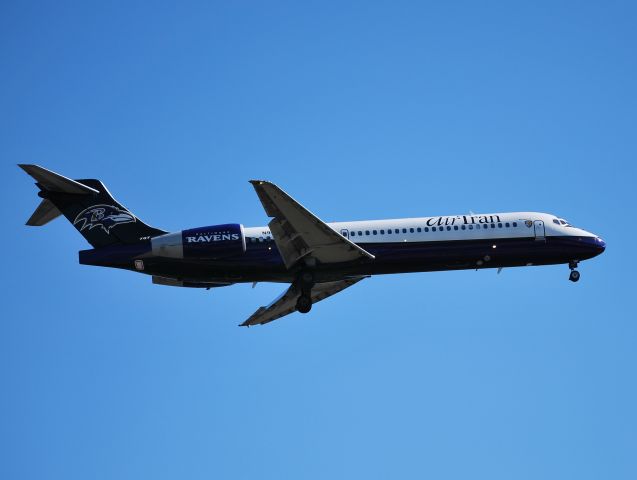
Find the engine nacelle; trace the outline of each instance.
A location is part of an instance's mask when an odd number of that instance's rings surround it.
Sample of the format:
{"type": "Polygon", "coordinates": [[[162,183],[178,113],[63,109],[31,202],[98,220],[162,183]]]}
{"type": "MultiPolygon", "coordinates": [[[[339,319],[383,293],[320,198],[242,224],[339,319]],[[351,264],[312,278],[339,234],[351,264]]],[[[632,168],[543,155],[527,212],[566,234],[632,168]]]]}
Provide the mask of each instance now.
{"type": "Polygon", "coordinates": [[[243,254],[246,249],[245,237],[243,231],[243,226],[239,224],[225,224],[205,227],[200,227],[167,234],[151,239],[152,251],[155,256],[174,258],[220,259],[243,254]]]}

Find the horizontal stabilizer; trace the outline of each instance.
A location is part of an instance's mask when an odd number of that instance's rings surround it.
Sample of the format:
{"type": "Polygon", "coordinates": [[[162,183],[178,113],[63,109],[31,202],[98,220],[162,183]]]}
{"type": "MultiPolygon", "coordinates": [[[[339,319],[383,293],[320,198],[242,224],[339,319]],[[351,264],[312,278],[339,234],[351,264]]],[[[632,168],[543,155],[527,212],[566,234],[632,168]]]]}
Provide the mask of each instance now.
{"type": "Polygon", "coordinates": [[[18,166],[24,170],[28,174],[35,179],[42,188],[52,192],[66,193],[71,194],[96,194],[101,192],[74,180],[68,178],[46,169],[37,165],[27,164],[19,164],[18,166]]]}
{"type": "Polygon", "coordinates": [[[48,199],[44,199],[37,208],[26,223],[26,225],[33,226],[41,226],[45,225],[56,218],[62,214],[54,204],[48,199]]]}

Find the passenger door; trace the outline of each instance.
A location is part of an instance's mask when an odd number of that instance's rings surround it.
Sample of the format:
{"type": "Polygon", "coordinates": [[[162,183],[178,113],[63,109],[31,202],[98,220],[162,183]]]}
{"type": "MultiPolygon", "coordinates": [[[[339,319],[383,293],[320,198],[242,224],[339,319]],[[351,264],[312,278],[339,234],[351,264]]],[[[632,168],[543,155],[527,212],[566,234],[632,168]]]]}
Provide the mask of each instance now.
{"type": "Polygon", "coordinates": [[[545,233],[545,226],[543,221],[541,220],[535,220],[534,223],[534,228],[535,240],[538,241],[544,241],[546,240],[545,233]]]}

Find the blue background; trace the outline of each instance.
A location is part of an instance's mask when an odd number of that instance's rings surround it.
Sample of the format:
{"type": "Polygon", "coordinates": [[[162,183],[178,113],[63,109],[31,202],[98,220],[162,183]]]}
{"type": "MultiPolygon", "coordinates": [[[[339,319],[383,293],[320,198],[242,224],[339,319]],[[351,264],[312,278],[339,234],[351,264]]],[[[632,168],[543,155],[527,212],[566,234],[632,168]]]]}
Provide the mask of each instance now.
{"type": "Polygon", "coordinates": [[[3,1],[0,6],[0,49],[2,69],[0,136],[3,267],[0,333],[0,477],[8,479],[213,478],[338,478],[637,479],[636,346],[634,269],[637,79],[635,2],[327,2],[112,3],[3,1]],[[606,239],[607,253],[581,265],[582,281],[569,283],[567,266],[382,276],[368,280],[316,306],[308,317],[295,314],[265,327],[242,329],[236,325],[283,291],[283,285],[240,285],[208,292],[156,286],[140,274],[78,265],[76,252],[88,245],[63,218],[41,229],[22,226],[38,203],[35,186],[15,163],[36,163],[73,178],[99,177],[122,203],[150,224],[169,230],[236,221],[252,227],[268,222],[248,179],[263,178],[275,181],[325,221],[525,210],[552,212],[606,239]]]}

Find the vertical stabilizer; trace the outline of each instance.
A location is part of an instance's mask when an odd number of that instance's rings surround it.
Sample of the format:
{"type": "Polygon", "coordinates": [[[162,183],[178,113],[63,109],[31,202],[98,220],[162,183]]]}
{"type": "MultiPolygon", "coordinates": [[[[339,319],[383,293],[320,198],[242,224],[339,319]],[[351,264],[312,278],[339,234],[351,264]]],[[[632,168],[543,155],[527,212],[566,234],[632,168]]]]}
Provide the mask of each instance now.
{"type": "Polygon", "coordinates": [[[132,244],[167,232],[147,225],[115,200],[103,183],[95,179],[73,180],[39,166],[20,164],[21,168],[36,180],[36,184],[40,190],[38,194],[43,200],[27,222],[27,225],[38,226],[44,225],[60,215],[64,215],[87,240],[94,248],[117,244],[132,244]]]}

